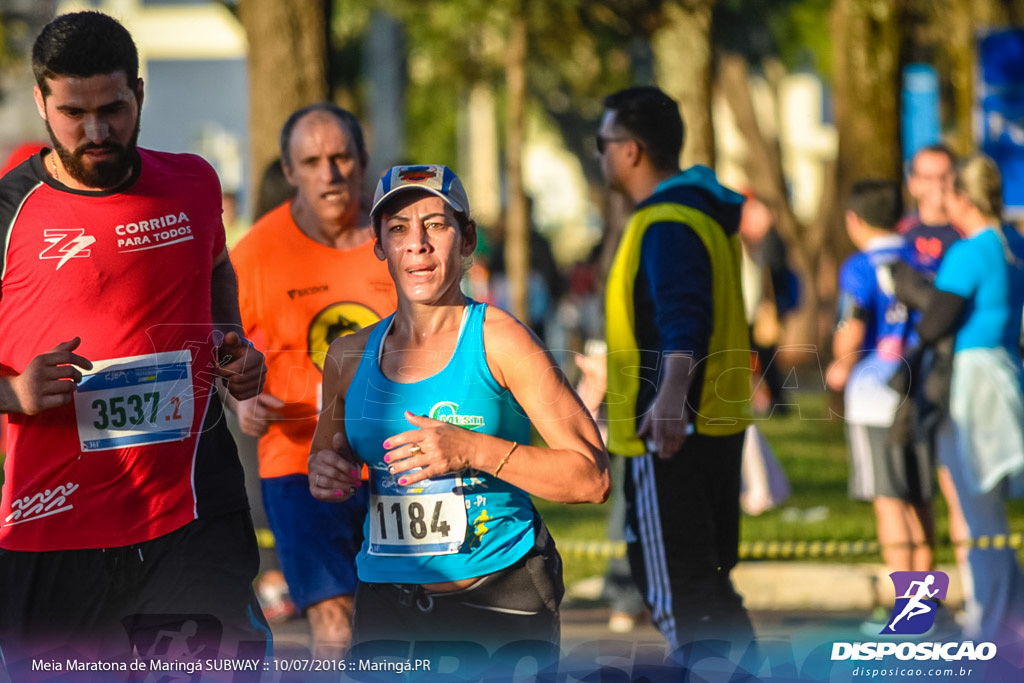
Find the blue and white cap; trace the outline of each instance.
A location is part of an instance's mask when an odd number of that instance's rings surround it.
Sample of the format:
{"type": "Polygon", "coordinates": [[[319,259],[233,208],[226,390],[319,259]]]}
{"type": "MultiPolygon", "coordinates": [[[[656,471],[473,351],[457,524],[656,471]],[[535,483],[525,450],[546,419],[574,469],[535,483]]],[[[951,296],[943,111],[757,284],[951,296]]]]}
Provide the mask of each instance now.
{"type": "Polygon", "coordinates": [[[431,193],[441,198],[455,210],[468,215],[470,211],[468,197],[461,181],[448,167],[441,165],[413,165],[409,166],[395,166],[385,172],[377,184],[370,214],[372,219],[376,219],[383,203],[397,194],[409,190],[419,190],[431,193]]]}

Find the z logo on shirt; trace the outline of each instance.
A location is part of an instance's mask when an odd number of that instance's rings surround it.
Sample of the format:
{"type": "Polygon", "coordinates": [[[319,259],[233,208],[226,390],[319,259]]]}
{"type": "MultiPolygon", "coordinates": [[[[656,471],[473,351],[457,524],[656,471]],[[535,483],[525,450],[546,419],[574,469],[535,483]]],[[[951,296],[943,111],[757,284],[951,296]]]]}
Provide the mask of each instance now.
{"type": "Polygon", "coordinates": [[[39,255],[39,259],[60,259],[55,270],[59,270],[70,258],[90,257],[91,251],[88,247],[96,241],[96,237],[85,235],[84,229],[69,229],[48,229],[43,231],[43,240],[50,244],[39,255]]]}

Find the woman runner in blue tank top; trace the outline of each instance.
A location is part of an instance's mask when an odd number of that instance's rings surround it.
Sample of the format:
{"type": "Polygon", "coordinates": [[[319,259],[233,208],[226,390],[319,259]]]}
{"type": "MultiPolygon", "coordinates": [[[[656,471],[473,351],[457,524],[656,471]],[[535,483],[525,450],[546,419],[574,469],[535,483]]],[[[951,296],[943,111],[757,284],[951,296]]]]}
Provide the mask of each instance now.
{"type": "Polygon", "coordinates": [[[357,568],[360,583],[355,597],[354,642],[359,646],[374,641],[449,641],[448,648],[487,649],[492,662],[528,655],[548,663],[558,656],[559,622],[558,607],[563,591],[560,562],[552,540],[531,503],[530,494],[558,502],[604,502],[609,490],[608,458],[595,424],[547,350],[525,326],[504,311],[469,300],[460,289],[465,260],[476,248],[476,228],[461,181],[444,166],[392,167],[378,183],[371,212],[378,257],[386,261],[398,293],[398,311],[376,325],[334,341],[324,364],[323,408],[313,442],[309,474],[312,495],[323,501],[343,501],[360,485],[360,464],[369,467],[370,507],[357,568]],[[529,445],[531,421],[547,447],[529,445]]]}

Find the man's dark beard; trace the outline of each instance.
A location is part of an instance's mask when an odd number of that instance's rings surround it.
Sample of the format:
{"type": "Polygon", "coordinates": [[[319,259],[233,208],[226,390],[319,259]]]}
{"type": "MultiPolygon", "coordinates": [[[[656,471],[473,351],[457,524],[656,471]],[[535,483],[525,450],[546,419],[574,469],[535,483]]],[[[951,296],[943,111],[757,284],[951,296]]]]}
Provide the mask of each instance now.
{"type": "Polygon", "coordinates": [[[140,131],[141,117],[138,117],[131,139],[126,147],[114,142],[102,144],[87,143],[73,151],[62,145],[56,137],[48,121],[44,122],[52,142],[66,172],[78,182],[88,187],[98,189],[111,189],[125,181],[129,172],[138,159],[137,142],[140,131]],[[100,149],[116,152],[113,159],[95,162],[87,167],[84,157],[85,150],[100,149]]]}

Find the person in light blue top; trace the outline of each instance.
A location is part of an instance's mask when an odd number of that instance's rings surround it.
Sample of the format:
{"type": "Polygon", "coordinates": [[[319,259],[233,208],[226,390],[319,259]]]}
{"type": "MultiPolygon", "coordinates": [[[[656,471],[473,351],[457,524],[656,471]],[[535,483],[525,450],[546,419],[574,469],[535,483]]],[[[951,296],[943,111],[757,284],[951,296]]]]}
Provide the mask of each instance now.
{"type": "Polygon", "coordinates": [[[360,648],[373,641],[471,641],[494,651],[508,645],[548,663],[557,655],[560,629],[558,607],[563,591],[558,553],[529,496],[560,502],[604,502],[610,487],[607,456],[595,423],[548,351],[528,329],[508,313],[467,298],[459,287],[466,260],[476,247],[476,226],[469,216],[469,202],[459,178],[444,166],[401,166],[390,169],[378,183],[371,212],[378,258],[386,261],[398,294],[397,312],[377,324],[333,342],[324,367],[323,406],[309,461],[310,492],[322,501],[344,501],[360,486],[359,465],[369,467],[369,512],[357,565],[359,581],[354,606],[354,641],[360,648]],[[546,446],[530,446],[531,422],[546,446]]]}
{"type": "MultiPolygon", "coordinates": [[[[968,236],[952,246],[940,265],[934,293],[917,329],[923,343],[931,343],[955,331],[955,348],[950,396],[950,421],[943,430],[956,446],[950,453],[940,451],[951,475],[971,540],[1007,536],[1009,530],[1005,501],[1024,474],[1024,379],[1019,348],[1024,302],[1024,250],[1019,236],[1001,224],[1002,202],[1000,173],[993,160],[978,154],[958,167],[953,187],[945,202],[952,222],[968,236]]],[[[970,545],[963,571],[967,590],[965,637],[995,641],[997,645],[1018,646],[1024,629],[1024,578],[1014,550],[1006,546],[984,547],[970,545]]]]}
{"type": "Polygon", "coordinates": [[[968,239],[952,244],[938,273],[935,284],[937,289],[961,298],[966,302],[963,324],[956,332],[955,352],[978,348],[1005,348],[1014,360],[1020,361],[1019,346],[1021,309],[1024,305],[1024,282],[1020,279],[1023,272],[1019,267],[1006,267],[1024,262],[1024,254],[1014,253],[1014,248],[1021,249],[1019,234],[1013,226],[988,225],[968,239]]]}

